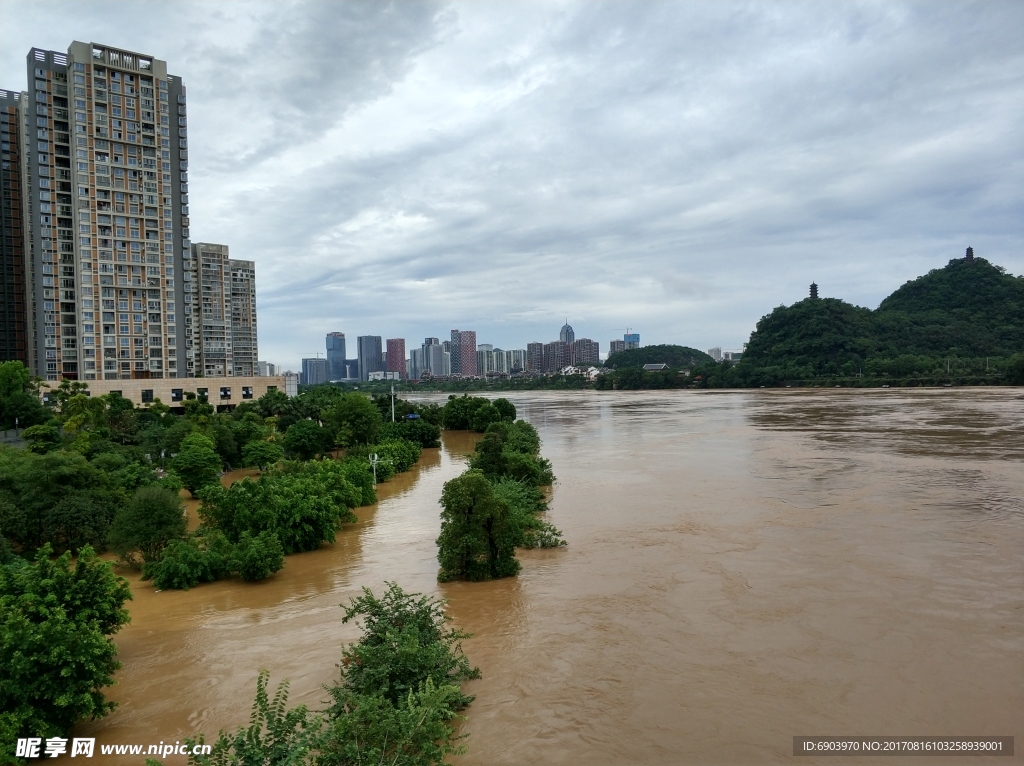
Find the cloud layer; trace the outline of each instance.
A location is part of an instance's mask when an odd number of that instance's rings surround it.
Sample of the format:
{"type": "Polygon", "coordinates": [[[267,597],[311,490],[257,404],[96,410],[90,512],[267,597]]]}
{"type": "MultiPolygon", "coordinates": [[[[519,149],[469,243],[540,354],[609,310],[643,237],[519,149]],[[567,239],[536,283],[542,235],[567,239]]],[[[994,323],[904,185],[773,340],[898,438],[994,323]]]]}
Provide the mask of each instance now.
{"type": "Polygon", "coordinates": [[[630,326],[648,343],[738,347],[764,312],[803,297],[812,279],[828,294],[873,307],[897,285],[962,254],[966,245],[1017,274],[1024,271],[1024,47],[1024,5],[1010,2],[822,3],[644,2],[436,3],[435,2],[5,3],[1,87],[22,87],[28,47],[66,48],[72,38],[106,43],[163,57],[188,87],[194,239],[230,244],[233,255],[257,261],[261,357],[290,366],[321,349],[326,331],[408,338],[408,346],[458,327],[506,349],[553,339],[566,315],[581,335],[607,342],[630,326]]]}

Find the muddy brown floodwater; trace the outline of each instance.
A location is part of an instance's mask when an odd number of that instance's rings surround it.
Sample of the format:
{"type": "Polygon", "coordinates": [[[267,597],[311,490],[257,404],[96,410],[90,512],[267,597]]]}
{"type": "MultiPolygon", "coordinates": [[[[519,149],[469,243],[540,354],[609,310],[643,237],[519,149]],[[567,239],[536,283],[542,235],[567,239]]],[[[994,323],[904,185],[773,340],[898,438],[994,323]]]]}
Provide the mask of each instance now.
{"type": "MultiPolygon", "coordinates": [[[[435,541],[442,483],[460,472],[477,436],[446,432],[443,449],[426,451],[418,467],[382,486],[378,505],[358,510],[360,522],[342,531],[334,545],[286,559],[285,569],[264,583],[221,582],[182,592],[160,592],[133,579],[132,623],[116,637],[123,665],[111,696],[121,704],[115,714],[74,731],[104,743],[154,743],[247,723],[258,669],[269,669],[272,683],[290,678],[293,704],[317,705],[326,697],[320,686],[335,678],[342,643],[357,639],[358,627],[341,623],[340,603],[392,579],[406,589],[444,596],[458,625],[476,635],[464,647],[484,677],[466,686],[478,698],[467,711],[468,755],[457,760],[463,766],[491,764],[751,764],[791,762],[793,735],[1016,735],[1016,758],[973,759],[980,763],[1021,762],[1024,709],[1024,402],[1020,389],[706,392],[542,392],[509,396],[540,433],[557,475],[550,516],[571,544],[565,550],[520,552],[521,576],[491,583],[436,584],[435,541]]],[[[973,762],[947,758],[913,758],[914,764],[973,762]]]]}

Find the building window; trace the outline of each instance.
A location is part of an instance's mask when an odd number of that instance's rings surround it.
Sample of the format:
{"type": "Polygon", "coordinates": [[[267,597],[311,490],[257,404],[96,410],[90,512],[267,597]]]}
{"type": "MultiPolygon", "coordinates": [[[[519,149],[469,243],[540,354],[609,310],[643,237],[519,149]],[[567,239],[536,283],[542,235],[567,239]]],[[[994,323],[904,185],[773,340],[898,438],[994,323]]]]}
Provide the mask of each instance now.
{"type": "Polygon", "coordinates": [[[242,399],[253,399],[253,387],[249,386],[242,386],[242,399]]]}
{"type": "Polygon", "coordinates": [[[141,400],[143,404],[152,403],[154,398],[152,389],[144,389],[141,393],[141,400]]]}
{"type": "Polygon", "coordinates": [[[220,396],[221,400],[230,399],[231,397],[231,387],[220,387],[220,396]]]}
{"type": "Polygon", "coordinates": [[[183,389],[178,388],[171,390],[171,402],[181,402],[183,399],[183,389]]]}

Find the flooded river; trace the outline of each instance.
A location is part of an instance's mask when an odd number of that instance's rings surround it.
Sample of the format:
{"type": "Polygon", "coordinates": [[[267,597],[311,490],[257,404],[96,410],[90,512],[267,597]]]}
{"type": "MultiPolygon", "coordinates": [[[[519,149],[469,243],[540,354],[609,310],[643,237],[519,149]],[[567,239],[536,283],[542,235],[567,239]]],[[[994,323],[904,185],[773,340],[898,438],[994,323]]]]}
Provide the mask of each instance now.
{"type": "MultiPolygon", "coordinates": [[[[477,436],[446,432],[441,450],[426,450],[418,468],[381,486],[379,505],[358,510],[359,522],[341,532],[335,545],[286,559],[285,569],[262,584],[214,583],[183,592],[160,592],[133,579],[132,623],[116,637],[124,667],[112,692],[120,709],[103,721],[78,726],[75,736],[95,736],[100,743],[154,743],[247,723],[258,670],[269,669],[272,684],[290,678],[293,703],[320,704],[323,685],[336,677],[341,644],[358,636],[357,626],[341,624],[340,603],[392,579],[406,589],[445,596],[458,626],[476,634],[464,647],[484,677],[466,685],[477,698],[467,712],[468,753],[458,764],[596,764],[750,764],[790,762],[793,735],[1016,735],[1016,758],[973,759],[980,763],[1021,762],[1024,743],[1024,399],[1020,389],[970,390],[703,392],[537,392],[509,397],[539,431],[558,478],[549,516],[570,543],[564,550],[519,552],[524,567],[518,578],[489,583],[437,585],[435,551],[441,486],[460,472],[477,436]]],[[[969,760],[914,758],[915,764],[969,760]]]]}

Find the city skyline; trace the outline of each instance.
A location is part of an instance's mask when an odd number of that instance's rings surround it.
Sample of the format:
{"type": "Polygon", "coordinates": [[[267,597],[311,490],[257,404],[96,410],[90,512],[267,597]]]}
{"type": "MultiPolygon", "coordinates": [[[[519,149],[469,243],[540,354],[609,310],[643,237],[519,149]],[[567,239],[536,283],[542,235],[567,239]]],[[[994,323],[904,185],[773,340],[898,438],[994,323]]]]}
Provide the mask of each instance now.
{"type": "Polygon", "coordinates": [[[348,327],[351,337],[368,332],[415,342],[444,328],[474,327],[480,338],[506,349],[548,340],[567,314],[603,345],[628,327],[644,327],[645,343],[740,348],[762,314],[803,298],[812,278],[823,293],[873,308],[898,281],[914,278],[971,242],[979,255],[1024,272],[1019,244],[1024,225],[1012,200],[1023,197],[1019,131],[1024,85],[999,73],[1015,70],[1024,8],[1014,4],[896,2],[882,5],[567,4],[510,8],[468,3],[366,4],[189,4],[131,6],[110,2],[58,2],[7,4],[0,53],[0,88],[23,88],[25,51],[32,46],[60,51],[74,38],[157,55],[189,86],[188,130],[193,241],[226,243],[260,267],[260,356],[296,370],[301,357],[321,347],[324,328],[348,327]],[[345,56],[343,77],[329,62],[345,56]]]}

